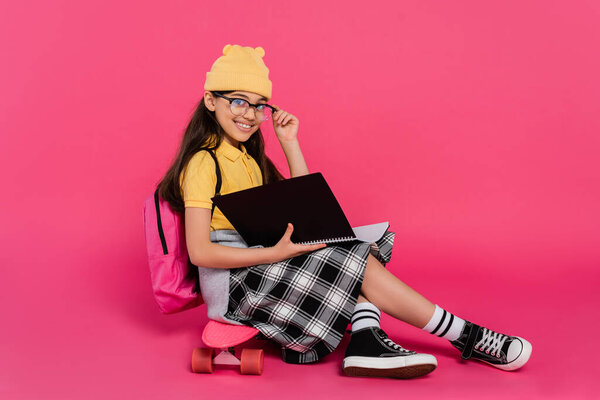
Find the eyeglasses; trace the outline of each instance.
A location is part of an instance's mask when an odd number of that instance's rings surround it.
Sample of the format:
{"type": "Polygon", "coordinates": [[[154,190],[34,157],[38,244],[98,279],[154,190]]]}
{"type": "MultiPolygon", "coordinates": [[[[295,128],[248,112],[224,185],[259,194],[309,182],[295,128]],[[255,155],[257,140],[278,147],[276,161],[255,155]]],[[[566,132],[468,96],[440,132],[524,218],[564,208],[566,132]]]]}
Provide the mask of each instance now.
{"type": "Polygon", "coordinates": [[[250,107],[254,107],[255,116],[258,120],[263,121],[268,120],[276,110],[275,108],[270,105],[266,104],[250,104],[247,100],[239,98],[230,98],[223,95],[217,92],[212,92],[215,96],[223,98],[230,102],[230,107],[232,114],[237,116],[241,116],[245,115],[250,107]]]}

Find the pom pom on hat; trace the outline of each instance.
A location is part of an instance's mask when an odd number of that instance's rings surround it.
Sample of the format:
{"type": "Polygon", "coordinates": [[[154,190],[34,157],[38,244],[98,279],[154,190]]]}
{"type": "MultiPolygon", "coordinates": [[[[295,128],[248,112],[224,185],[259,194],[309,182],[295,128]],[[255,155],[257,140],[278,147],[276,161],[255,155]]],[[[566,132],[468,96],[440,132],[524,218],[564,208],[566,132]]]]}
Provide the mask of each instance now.
{"type": "Polygon", "coordinates": [[[259,46],[260,47],[256,47],[255,49],[259,54],[261,57],[262,58],[264,57],[265,53],[265,52],[263,48],[259,46]]]}
{"type": "Polygon", "coordinates": [[[272,82],[268,79],[269,71],[262,59],[265,54],[265,50],[261,46],[254,48],[228,44],[223,47],[223,55],[214,62],[210,71],[206,73],[205,90],[236,90],[253,92],[261,95],[265,97],[269,100],[272,94],[272,82]]]}
{"type": "Polygon", "coordinates": [[[223,55],[227,55],[229,51],[232,47],[232,45],[228,44],[223,48],[223,55]]]}

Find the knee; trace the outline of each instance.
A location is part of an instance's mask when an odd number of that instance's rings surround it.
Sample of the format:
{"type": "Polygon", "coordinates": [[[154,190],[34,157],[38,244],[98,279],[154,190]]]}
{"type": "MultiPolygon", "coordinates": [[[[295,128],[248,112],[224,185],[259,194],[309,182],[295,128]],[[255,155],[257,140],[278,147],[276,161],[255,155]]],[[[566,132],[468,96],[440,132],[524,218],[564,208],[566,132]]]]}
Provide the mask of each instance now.
{"type": "Polygon", "coordinates": [[[373,267],[377,268],[379,267],[381,268],[385,266],[376,258],[376,257],[371,254],[369,254],[367,260],[367,267],[373,267]]]}

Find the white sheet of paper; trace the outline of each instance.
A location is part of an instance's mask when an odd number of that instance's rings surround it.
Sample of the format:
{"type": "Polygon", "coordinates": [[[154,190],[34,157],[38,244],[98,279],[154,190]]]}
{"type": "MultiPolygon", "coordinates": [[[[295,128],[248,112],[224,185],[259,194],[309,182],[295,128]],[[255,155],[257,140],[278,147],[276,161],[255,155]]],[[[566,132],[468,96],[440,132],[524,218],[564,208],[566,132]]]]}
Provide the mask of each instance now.
{"type": "Polygon", "coordinates": [[[381,223],[371,224],[352,228],[357,239],[369,243],[373,243],[380,239],[389,227],[389,222],[383,222],[381,223]]]}

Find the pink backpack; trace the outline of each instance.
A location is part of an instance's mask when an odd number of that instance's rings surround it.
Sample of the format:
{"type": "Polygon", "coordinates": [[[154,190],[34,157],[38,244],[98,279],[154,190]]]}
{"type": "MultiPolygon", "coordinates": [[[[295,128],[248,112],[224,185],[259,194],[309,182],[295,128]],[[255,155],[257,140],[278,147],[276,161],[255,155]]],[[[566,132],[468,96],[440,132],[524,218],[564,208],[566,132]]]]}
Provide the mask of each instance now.
{"type": "MultiPolygon", "coordinates": [[[[170,207],[169,203],[160,197],[157,190],[145,199],[143,206],[145,237],[152,286],[155,299],[162,313],[167,314],[175,313],[201,305],[203,301],[199,290],[198,269],[190,261],[186,246],[184,222],[183,214],[176,212],[170,207]]],[[[202,149],[209,152],[216,164],[217,182],[215,193],[219,195],[221,186],[221,177],[219,165],[213,152],[208,149],[202,149]]],[[[214,211],[214,203],[211,215],[214,211]]]]}

